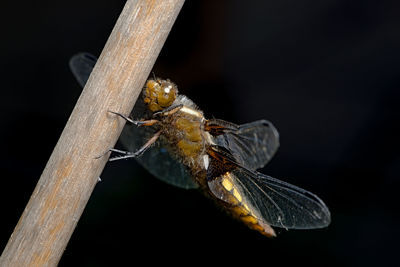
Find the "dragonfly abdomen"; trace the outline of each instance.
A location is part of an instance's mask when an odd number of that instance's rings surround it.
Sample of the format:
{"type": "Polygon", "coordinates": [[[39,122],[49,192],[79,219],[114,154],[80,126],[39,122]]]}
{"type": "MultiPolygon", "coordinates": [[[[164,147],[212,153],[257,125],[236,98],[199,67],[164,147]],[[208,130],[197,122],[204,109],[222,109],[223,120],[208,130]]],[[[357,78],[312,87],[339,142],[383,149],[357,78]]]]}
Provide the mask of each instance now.
{"type": "Polygon", "coordinates": [[[274,237],[276,236],[275,232],[271,226],[257,218],[258,217],[255,210],[245,202],[245,200],[238,188],[233,182],[230,176],[229,172],[217,178],[221,179],[218,184],[220,185],[219,192],[219,198],[224,200],[226,208],[230,211],[231,215],[244,223],[250,228],[259,232],[264,235],[268,237],[274,237]]]}

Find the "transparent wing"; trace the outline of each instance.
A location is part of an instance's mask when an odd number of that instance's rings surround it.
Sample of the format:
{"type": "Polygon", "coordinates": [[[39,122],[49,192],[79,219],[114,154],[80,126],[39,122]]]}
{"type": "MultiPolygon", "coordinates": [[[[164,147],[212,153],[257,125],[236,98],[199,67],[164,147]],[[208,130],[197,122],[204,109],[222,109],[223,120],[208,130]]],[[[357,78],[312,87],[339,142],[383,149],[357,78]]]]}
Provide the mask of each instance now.
{"type": "Polygon", "coordinates": [[[84,87],[96,63],[97,59],[96,57],[88,53],[84,52],[75,55],[70,59],[69,64],[71,70],[74,76],[78,82],[82,87],[84,87]]]}
{"type": "MultiPolygon", "coordinates": [[[[169,152],[168,144],[161,138],[158,139],[154,145],[150,148],[140,157],[135,159],[152,174],[159,179],[175,186],[188,189],[191,188],[197,188],[198,186],[192,179],[185,166],[175,159],[169,152]]],[[[150,127],[135,127],[137,126],[127,124],[121,134],[120,141],[127,150],[132,152],[136,151],[150,138],[154,135],[155,130],[150,127]]],[[[84,87],[97,60],[96,57],[88,53],[80,53],[75,55],[70,59],[69,66],[74,76],[82,87],[84,87]]],[[[150,114],[148,110],[144,105],[142,97],[139,97],[136,103],[131,115],[133,119],[137,120],[145,118],[149,118],[150,114]]]]}
{"type": "Polygon", "coordinates": [[[273,124],[266,120],[257,121],[237,126],[237,125],[230,126],[224,133],[215,137],[215,141],[217,145],[226,148],[233,156],[239,164],[248,168],[254,170],[264,167],[270,160],[276,152],[279,146],[279,134],[277,130],[273,125],[273,124]]]}
{"type": "MultiPolygon", "coordinates": [[[[169,184],[186,189],[197,188],[198,186],[193,180],[186,167],[173,157],[169,152],[170,150],[168,144],[161,136],[152,147],[151,147],[142,155],[135,159],[152,174],[159,179],[169,184]]],[[[120,139],[120,141],[125,148],[129,151],[136,151],[149,139],[154,135],[155,131],[148,127],[143,127],[139,128],[132,125],[127,125],[123,130],[120,139]]]]}
{"type": "MultiPolygon", "coordinates": [[[[330,214],[329,210],[322,200],[315,195],[305,190],[295,186],[252,170],[239,167],[230,173],[233,185],[242,197],[242,203],[248,206],[256,218],[272,226],[290,229],[307,229],[320,228],[328,226],[330,222],[330,214]]],[[[220,188],[221,188],[222,176],[209,180],[209,187],[214,196],[224,201],[220,188]]]]}

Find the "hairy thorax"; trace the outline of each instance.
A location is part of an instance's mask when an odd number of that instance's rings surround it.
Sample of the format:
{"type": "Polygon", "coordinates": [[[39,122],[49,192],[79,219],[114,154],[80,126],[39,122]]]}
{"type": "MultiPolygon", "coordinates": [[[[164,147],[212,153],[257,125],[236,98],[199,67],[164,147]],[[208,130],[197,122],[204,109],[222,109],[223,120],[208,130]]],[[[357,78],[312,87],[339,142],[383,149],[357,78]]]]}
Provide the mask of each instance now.
{"type": "Polygon", "coordinates": [[[162,132],[165,138],[172,144],[172,148],[180,161],[191,170],[196,173],[203,172],[207,170],[209,162],[209,157],[206,152],[208,146],[212,142],[210,134],[204,131],[204,126],[205,120],[202,112],[195,108],[183,105],[184,106],[177,111],[165,117],[162,123],[162,132]]]}

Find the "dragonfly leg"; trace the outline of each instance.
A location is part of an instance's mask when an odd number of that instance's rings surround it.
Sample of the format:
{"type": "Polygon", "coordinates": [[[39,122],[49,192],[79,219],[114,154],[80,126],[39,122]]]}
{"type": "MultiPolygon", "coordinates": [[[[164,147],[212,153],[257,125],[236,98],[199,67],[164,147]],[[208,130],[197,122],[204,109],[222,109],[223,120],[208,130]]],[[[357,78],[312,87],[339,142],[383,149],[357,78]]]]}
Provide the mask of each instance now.
{"type": "Polygon", "coordinates": [[[139,156],[143,154],[151,145],[155,143],[155,142],[159,137],[161,133],[161,131],[157,131],[154,136],[149,139],[140,149],[135,152],[126,151],[115,149],[111,149],[107,152],[114,152],[122,154],[121,156],[118,156],[110,158],[109,161],[113,161],[130,158],[134,158],[139,156]]]}
{"type": "Polygon", "coordinates": [[[150,126],[155,124],[160,121],[154,119],[146,120],[136,121],[120,113],[111,111],[109,110],[108,112],[112,113],[121,117],[127,121],[139,127],[140,126],[150,126]]]}
{"type": "Polygon", "coordinates": [[[161,111],[154,113],[153,116],[167,116],[173,114],[178,111],[183,107],[183,104],[181,104],[177,105],[171,106],[161,111]]]}

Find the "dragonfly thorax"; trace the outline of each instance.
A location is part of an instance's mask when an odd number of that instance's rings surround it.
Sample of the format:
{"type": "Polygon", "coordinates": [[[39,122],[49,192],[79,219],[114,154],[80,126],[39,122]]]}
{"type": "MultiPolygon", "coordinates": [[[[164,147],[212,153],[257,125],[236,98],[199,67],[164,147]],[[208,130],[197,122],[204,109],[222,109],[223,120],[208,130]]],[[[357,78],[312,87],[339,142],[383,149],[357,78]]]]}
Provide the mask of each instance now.
{"type": "Polygon", "coordinates": [[[185,105],[184,104],[181,108],[165,117],[162,124],[162,135],[164,135],[172,145],[183,164],[187,166],[198,170],[206,168],[204,161],[204,156],[208,142],[204,128],[204,122],[205,120],[201,112],[195,108],[185,105]]]}

